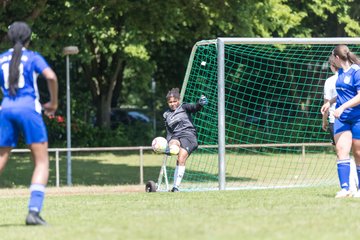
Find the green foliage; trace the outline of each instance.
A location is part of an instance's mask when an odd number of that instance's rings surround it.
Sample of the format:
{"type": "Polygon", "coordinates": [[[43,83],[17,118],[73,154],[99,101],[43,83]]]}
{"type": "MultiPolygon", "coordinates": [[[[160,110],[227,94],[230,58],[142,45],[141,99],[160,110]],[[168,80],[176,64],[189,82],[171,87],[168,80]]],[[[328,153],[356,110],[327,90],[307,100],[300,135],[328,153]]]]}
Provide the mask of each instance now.
{"type": "MultiPolygon", "coordinates": [[[[153,137],[152,128],[151,124],[137,122],[126,125],[121,124],[115,129],[102,128],[91,125],[78,119],[72,120],[71,132],[72,140],[71,138],[72,147],[101,147],[124,146],[149,146],[153,137]]],[[[60,116],[57,116],[53,118],[49,118],[45,116],[44,118],[48,131],[49,141],[49,145],[51,148],[60,147],[66,147],[67,139],[66,119],[60,116]]]]}
{"type": "Polygon", "coordinates": [[[170,87],[181,87],[191,49],[194,43],[203,39],[213,39],[219,36],[254,37],[331,37],[360,36],[359,16],[360,6],[355,0],[286,0],[270,0],[186,1],[137,1],[123,0],[120,5],[118,1],[70,1],[66,0],[50,1],[11,0],[3,2],[0,12],[0,49],[4,50],[10,47],[6,39],[7,26],[15,20],[23,20],[29,22],[34,32],[30,48],[43,54],[58,74],[60,86],[60,103],[59,114],[65,113],[65,75],[65,60],[61,50],[66,46],[75,45],[79,47],[80,53],[70,58],[73,66],[71,73],[72,109],[73,118],[91,124],[96,115],[98,127],[110,127],[109,108],[131,105],[143,108],[152,109],[154,105],[160,113],[165,103],[163,96],[170,87]],[[154,96],[151,91],[150,83],[152,78],[157,82],[157,88],[154,96]]]}
{"type": "Polygon", "coordinates": [[[260,36],[265,37],[269,37],[274,36],[282,37],[287,36],[290,29],[294,29],[301,24],[302,19],[308,15],[305,12],[292,10],[290,6],[284,4],[282,0],[268,0],[266,1],[262,1],[256,4],[256,12],[253,19],[254,24],[257,28],[257,32],[260,36]]]}

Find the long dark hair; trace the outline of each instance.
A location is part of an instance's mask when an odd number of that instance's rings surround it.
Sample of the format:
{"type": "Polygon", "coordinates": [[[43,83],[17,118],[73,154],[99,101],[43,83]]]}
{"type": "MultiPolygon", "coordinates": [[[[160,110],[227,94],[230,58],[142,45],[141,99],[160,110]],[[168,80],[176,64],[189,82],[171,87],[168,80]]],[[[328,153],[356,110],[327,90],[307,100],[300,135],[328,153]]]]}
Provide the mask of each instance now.
{"type": "Polygon", "coordinates": [[[329,63],[331,67],[332,65],[337,72],[339,68],[337,67],[336,62],[335,63],[336,58],[334,54],[332,54],[329,56],[328,63],[329,63]]]}
{"type": "Polygon", "coordinates": [[[9,72],[9,83],[10,95],[15,96],[18,88],[19,72],[19,67],[21,60],[22,53],[22,49],[30,40],[32,32],[29,26],[24,22],[15,22],[9,26],[8,35],[9,40],[13,43],[13,51],[12,56],[10,61],[9,72]]]}
{"type": "Polygon", "coordinates": [[[335,47],[332,53],[333,55],[337,56],[344,61],[348,61],[352,64],[360,64],[360,60],[357,55],[350,51],[347,45],[341,44],[335,47]]]}

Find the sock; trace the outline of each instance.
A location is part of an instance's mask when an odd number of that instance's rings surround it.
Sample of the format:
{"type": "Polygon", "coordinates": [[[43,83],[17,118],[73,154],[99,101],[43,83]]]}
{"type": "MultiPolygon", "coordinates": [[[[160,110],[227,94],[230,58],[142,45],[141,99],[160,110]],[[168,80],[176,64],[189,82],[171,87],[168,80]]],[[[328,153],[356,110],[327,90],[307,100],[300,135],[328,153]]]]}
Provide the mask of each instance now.
{"type": "Polygon", "coordinates": [[[356,164],[354,160],[354,159],[351,158],[350,163],[350,167],[349,184],[349,190],[353,192],[357,192],[358,186],[358,176],[356,164]]]}
{"type": "Polygon", "coordinates": [[[29,206],[28,204],[29,211],[40,212],[42,208],[43,204],[44,197],[45,193],[45,185],[39,184],[32,184],[30,187],[30,195],[29,206]]]}
{"type": "Polygon", "coordinates": [[[356,168],[358,179],[358,185],[359,183],[358,187],[360,190],[360,166],[356,166],[356,168]]]}
{"type": "Polygon", "coordinates": [[[337,165],[338,175],[340,183],[340,187],[343,189],[349,190],[349,185],[350,167],[350,159],[344,159],[342,160],[337,160],[337,165]]]}
{"type": "Polygon", "coordinates": [[[177,164],[174,172],[174,178],[173,187],[177,187],[176,184],[178,173],[178,166],[177,164]]]}
{"type": "Polygon", "coordinates": [[[180,185],[184,174],[185,172],[185,166],[176,166],[175,172],[174,175],[174,187],[179,188],[180,185]]]}

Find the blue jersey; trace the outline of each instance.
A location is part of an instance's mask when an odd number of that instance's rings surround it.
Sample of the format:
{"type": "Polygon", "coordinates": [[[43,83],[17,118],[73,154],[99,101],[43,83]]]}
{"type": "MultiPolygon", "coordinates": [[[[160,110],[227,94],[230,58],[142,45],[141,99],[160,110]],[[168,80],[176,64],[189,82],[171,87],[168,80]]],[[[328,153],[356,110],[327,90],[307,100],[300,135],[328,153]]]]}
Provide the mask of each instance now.
{"type": "Polygon", "coordinates": [[[40,54],[23,48],[22,53],[21,62],[19,68],[19,75],[18,88],[16,96],[9,96],[9,82],[8,78],[9,74],[9,66],[13,49],[11,49],[0,55],[0,84],[3,94],[3,101],[1,105],[2,108],[15,108],[13,107],[30,108],[34,109],[40,113],[41,111],[41,106],[39,102],[39,94],[37,84],[37,77],[45,68],[49,67],[48,63],[45,60],[40,54]]]}
{"type": "Polygon", "coordinates": [[[10,96],[9,91],[9,66],[13,49],[11,49],[0,55],[0,84],[3,94],[3,99],[0,111],[0,147],[15,147],[17,144],[19,135],[22,131],[26,144],[39,143],[48,141],[46,127],[41,115],[41,105],[39,101],[39,96],[37,84],[37,76],[50,66],[47,63],[41,55],[35,52],[23,48],[22,53],[21,62],[19,66],[19,73],[18,88],[15,96],[10,96]]]}
{"type": "MultiPolygon", "coordinates": [[[[346,72],[342,69],[339,69],[338,78],[336,82],[336,90],[338,95],[336,105],[336,109],[343,104],[356,96],[360,90],[360,66],[353,64],[346,72]]],[[[360,118],[360,105],[347,109],[341,114],[340,119],[341,121],[354,120],[360,118]]]]}

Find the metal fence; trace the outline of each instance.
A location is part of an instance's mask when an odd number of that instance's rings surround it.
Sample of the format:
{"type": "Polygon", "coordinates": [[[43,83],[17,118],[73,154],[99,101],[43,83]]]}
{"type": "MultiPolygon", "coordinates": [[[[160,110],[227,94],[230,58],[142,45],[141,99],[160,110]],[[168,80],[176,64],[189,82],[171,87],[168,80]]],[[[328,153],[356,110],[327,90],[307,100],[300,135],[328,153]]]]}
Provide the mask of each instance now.
{"type": "MultiPolygon", "coordinates": [[[[60,187],[60,169],[59,171],[60,152],[69,152],[67,151],[76,152],[98,152],[103,151],[101,152],[122,151],[139,151],[139,176],[140,174],[139,184],[144,184],[144,150],[149,150],[153,149],[149,146],[134,146],[132,147],[103,147],[81,148],[48,148],[49,153],[55,153],[55,165],[56,183],[56,187],[60,187]]],[[[301,148],[301,155],[305,160],[306,151],[306,147],[323,146],[331,146],[331,143],[290,143],[286,144],[243,144],[229,145],[225,145],[225,148],[251,148],[274,147],[297,147],[301,148]]],[[[30,149],[13,149],[11,153],[23,153],[30,152],[30,149]]],[[[200,145],[199,148],[218,148],[218,145],[200,145]]]]}

